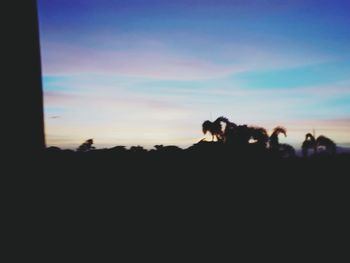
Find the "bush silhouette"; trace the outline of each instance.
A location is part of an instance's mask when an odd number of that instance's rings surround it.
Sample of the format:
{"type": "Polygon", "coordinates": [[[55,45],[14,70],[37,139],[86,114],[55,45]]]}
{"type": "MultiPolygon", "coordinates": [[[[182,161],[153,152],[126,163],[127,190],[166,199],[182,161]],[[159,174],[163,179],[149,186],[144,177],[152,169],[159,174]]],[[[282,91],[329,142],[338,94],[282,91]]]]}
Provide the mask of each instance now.
{"type": "Polygon", "coordinates": [[[94,142],[93,143],[93,139],[89,139],[87,140],[77,148],[77,152],[85,152],[95,149],[95,148],[96,147],[92,146],[94,142]]]}

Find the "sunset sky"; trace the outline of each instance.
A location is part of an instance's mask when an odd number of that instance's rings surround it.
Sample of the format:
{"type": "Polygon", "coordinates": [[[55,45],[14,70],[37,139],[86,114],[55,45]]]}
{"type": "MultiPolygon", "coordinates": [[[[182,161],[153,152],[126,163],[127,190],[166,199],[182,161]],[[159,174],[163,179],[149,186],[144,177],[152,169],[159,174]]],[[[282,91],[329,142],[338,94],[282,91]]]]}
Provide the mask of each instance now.
{"type": "Polygon", "coordinates": [[[306,133],[315,129],[316,135],[324,134],[342,146],[350,146],[350,1],[346,0],[133,0],[39,0],[39,13],[45,112],[46,139],[48,146],[58,146],[64,148],[75,148],[86,139],[93,138],[98,148],[120,145],[140,145],[150,148],[156,144],[187,146],[197,142],[204,137],[201,130],[202,121],[213,120],[224,115],[237,124],[246,124],[264,126],[269,130],[278,125],[286,126],[289,136],[280,140],[299,148],[306,133]]]}

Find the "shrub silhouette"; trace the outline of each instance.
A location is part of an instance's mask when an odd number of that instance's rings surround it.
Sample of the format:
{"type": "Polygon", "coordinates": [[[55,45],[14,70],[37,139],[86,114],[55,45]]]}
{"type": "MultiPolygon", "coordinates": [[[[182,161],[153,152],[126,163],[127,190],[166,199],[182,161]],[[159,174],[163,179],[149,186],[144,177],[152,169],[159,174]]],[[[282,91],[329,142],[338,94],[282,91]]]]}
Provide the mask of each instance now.
{"type": "Polygon", "coordinates": [[[212,136],[212,140],[213,142],[216,137],[217,141],[223,141],[224,139],[224,132],[223,128],[222,123],[227,123],[228,121],[228,119],[224,117],[219,117],[213,122],[212,122],[208,120],[204,121],[202,125],[202,130],[205,135],[208,131],[212,136]]]}
{"type": "MultiPolygon", "coordinates": [[[[249,152],[253,154],[256,153],[263,153],[267,154],[266,150],[270,150],[275,155],[282,157],[291,157],[295,156],[295,150],[291,145],[279,143],[279,134],[283,134],[286,138],[287,132],[285,128],[280,126],[275,127],[270,137],[265,128],[256,126],[249,126],[245,124],[241,125],[238,125],[230,121],[225,117],[219,117],[213,122],[207,120],[202,124],[203,133],[210,132],[212,135],[212,143],[216,139],[217,142],[225,143],[227,149],[237,152],[245,153],[249,152]]],[[[201,147],[210,147],[201,145],[201,147]]]]}
{"type": "Polygon", "coordinates": [[[332,155],[336,154],[336,145],[332,140],[327,137],[323,135],[321,135],[316,138],[310,133],[305,134],[305,139],[302,144],[302,153],[303,157],[307,157],[310,149],[314,150],[313,151],[313,155],[320,153],[320,151],[327,154],[327,153],[332,155]]]}
{"type": "MultiPolygon", "coordinates": [[[[210,156],[217,162],[226,162],[232,158],[246,158],[264,159],[272,157],[287,158],[296,156],[295,150],[291,145],[284,143],[280,143],[279,137],[280,133],[287,137],[287,132],[286,128],[279,126],[275,127],[270,136],[264,127],[254,126],[243,124],[239,125],[222,116],[217,118],[214,122],[207,120],[203,122],[202,127],[203,134],[209,132],[212,136],[212,140],[208,141],[204,139],[186,149],[180,148],[174,145],[164,146],[163,144],[155,145],[153,149],[149,150],[139,146],[132,146],[128,149],[123,146],[116,146],[111,148],[96,150],[90,156],[108,157],[127,158],[135,157],[139,158],[158,156],[177,157],[190,155],[194,153],[201,157],[206,156],[210,156]]],[[[302,156],[307,158],[310,150],[313,150],[313,154],[332,155],[336,154],[337,145],[332,140],[322,134],[316,138],[310,133],[307,133],[302,144],[302,156]]],[[[88,139],[77,148],[76,152],[83,153],[91,151],[95,149],[93,139],[88,139]]],[[[51,147],[46,150],[47,154],[55,155],[63,153],[63,150],[56,147],[51,147]]]]}
{"type": "Polygon", "coordinates": [[[141,153],[146,152],[148,151],[141,146],[131,146],[129,151],[133,153],[141,153]]]}
{"type": "Polygon", "coordinates": [[[308,155],[309,150],[311,149],[313,150],[313,154],[316,154],[316,141],[314,137],[311,133],[307,133],[305,136],[305,139],[302,144],[302,153],[303,157],[307,157],[308,155]]]}
{"type": "Polygon", "coordinates": [[[316,142],[317,151],[320,152],[321,148],[325,147],[324,148],[324,151],[329,154],[333,155],[336,154],[336,145],[332,140],[325,136],[321,135],[317,137],[316,142]]]}
{"type": "Polygon", "coordinates": [[[267,143],[269,139],[269,137],[266,129],[262,127],[249,127],[251,135],[250,136],[249,142],[260,147],[265,149],[267,147],[267,143]]]}
{"type": "Polygon", "coordinates": [[[276,127],[275,127],[269,139],[269,147],[273,154],[276,154],[282,157],[294,157],[295,155],[295,150],[291,145],[287,144],[280,144],[279,141],[279,137],[278,139],[279,134],[283,134],[286,138],[287,136],[287,131],[284,127],[278,126],[276,127]]]}
{"type": "Polygon", "coordinates": [[[93,139],[89,139],[87,140],[77,148],[77,152],[85,152],[95,149],[95,148],[96,147],[92,146],[94,142],[93,143],[93,139]]]}
{"type": "Polygon", "coordinates": [[[286,138],[287,134],[287,132],[285,128],[280,126],[278,126],[274,128],[273,132],[270,137],[269,140],[269,145],[270,149],[275,150],[275,149],[278,150],[280,145],[279,142],[279,137],[278,139],[279,134],[283,134],[286,138]]]}

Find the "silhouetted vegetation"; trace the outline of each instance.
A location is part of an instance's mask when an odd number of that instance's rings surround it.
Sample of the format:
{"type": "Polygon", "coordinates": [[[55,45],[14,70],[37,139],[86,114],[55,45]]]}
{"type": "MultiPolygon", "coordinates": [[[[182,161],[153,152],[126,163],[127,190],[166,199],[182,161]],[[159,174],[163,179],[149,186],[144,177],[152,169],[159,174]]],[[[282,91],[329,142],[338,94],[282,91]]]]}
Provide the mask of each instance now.
{"type": "Polygon", "coordinates": [[[120,170],[125,168],[129,171],[152,167],[152,174],[163,165],[169,166],[163,172],[173,172],[184,166],[191,167],[198,172],[205,173],[211,169],[226,169],[232,172],[235,168],[244,167],[249,170],[251,164],[263,167],[275,167],[288,164],[297,169],[298,165],[304,165],[314,162],[311,160],[335,160],[335,158],[348,158],[349,155],[340,154],[336,155],[336,144],[330,139],[321,134],[316,138],[310,133],[306,134],[305,140],[301,145],[301,156],[297,155],[295,150],[290,144],[280,143],[279,135],[287,136],[287,128],[280,126],[275,127],[270,134],[265,128],[244,124],[237,124],[224,117],[220,117],[213,121],[204,121],[202,125],[202,132],[211,134],[211,140],[203,139],[189,147],[185,149],[172,145],[155,145],[153,149],[146,149],[141,146],[132,146],[128,148],[124,146],[117,146],[105,149],[95,149],[93,139],[88,139],[78,147],[76,151],[68,150],[62,150],[56,147],[47,148],[46,155],[52,160],[79,162],[89,159],[89,168],[96,162],[100,170],[107,166],[113,166],[113,169],[120,170]]]}
{"type": "MultiPolygon", "coordinates": [[[[225,226],[230,226],[236,217],[243,217],[244,223],[237,226],[247,225],[248,230],[252,227],[264,229],[269,225],[265,220],[274,225],[279,222],[284,225],[278,228],[278,232],[295,224],[295,220],[304,219],[307,214],[315,209],[315,205],[319,203],[321,212],[311,224],[318,222],[320,214],[323,218],[326,204],[332,207],[340,200],[348,200],[342,196],[344,188],[348,186],[347,173],[350,155],[344,154],[315,154],[309,157],[296,157],[293,148],[280,142],[278,135],[287,135],[287,130],[282,127],[276,127],[271,134],[263,128],[246,125],[237,125],[228,121],[211,130],[215,135],[214,140],[202,140],[185,149],[172,145],[156,145],[151,150],[138,146],[129,147],[117,146],[106,149],[92,149],[91,141],[87,143],[84,151],[61,150],[56,147],[47,148],[43,162],[44,166],[39,186],[33,189],[45,190],[66,209],[71,208],[64,214],[66,218],[71,218],[71,211],[79,213],[83,203],[86,210],[84,217],[100,218],[99,228],[114,214],[109,225],[119,224],[118,227],[123,228],[127,225],[131,229],[149,229],[152,233],[158,226],[161,232],[175,227],[182,223],[187,225],[187,229],[193,227],[187,222],[195,215],[194,226],[205,219],[206,224],[199,231],[205,234],[207,226],[215,222],[215,230],[226,220],[225,226]],[[281,218],[281,213],[291,220],[287,225],[281,218]],[[119,223],[121,217],[125,217],[125,223],[119,223]],[[234,215],[228,218],[226,214],[234,215]]],[[[42,211],[46,212],[48,207],[52,207],[54,202],[49,202],[42,211]]],[[[47,199],[48,193],[40,194],[40,199],[47,199]]],[[[87,220],[83,217],[77,225],[87,220]]],[[[90,225],[83,230],[90,231],[90,225]]],[[[97,222],[93,219],[92,226],[97,222]]]]}
{"type": "Polygon", "coordinates": [[[336,145],[332,140],[327,137],[323,135],[321,135],[316,138],[310,133],[307,133],[304,141],[302,144],[302,149],[303,157],[305,157],[309,156],[310,150],[312,155],[322,154],[335,155],[336,153],[336,145]]]}
{"type": "Polygon", "coordinates": [[[93,143],[93,139],[89,139],[87,140],[81,145],[77,148],[77,152],[85,152],[90,151],[96,148],[93,146],[92,146],[94,142],[93,143]]]}

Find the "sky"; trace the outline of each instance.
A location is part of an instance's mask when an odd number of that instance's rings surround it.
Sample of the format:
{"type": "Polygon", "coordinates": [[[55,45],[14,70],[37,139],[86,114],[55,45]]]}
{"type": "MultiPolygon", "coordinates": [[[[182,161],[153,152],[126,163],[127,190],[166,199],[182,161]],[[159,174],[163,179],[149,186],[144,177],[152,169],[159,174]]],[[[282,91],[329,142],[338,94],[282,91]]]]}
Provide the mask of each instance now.
{"type": "Polygon", "coordinates": [[[186,148],[205,137],[200,128],[205,119],[213,121],[220,116],[225,116],[235,123],[262,126],[270,131],[279,124],[287,129],[287,138],[281,137],[281,141],[299,148],[306,133],[315,131],[316,136],[323,134],[331,138],[340,146],[350,146],[350,1],[345,0],[136,0],[38,0],[44,96],[45,130],[47,145],[74,149],[87,139],[93,138],[97,148],[111,147],[117,145],[139,145],[149,148],[157,144],[176,145],[186,148]]]}

